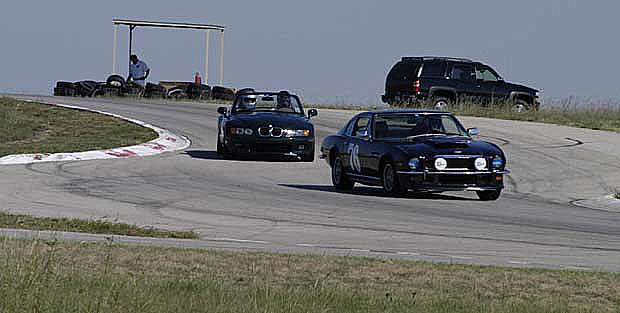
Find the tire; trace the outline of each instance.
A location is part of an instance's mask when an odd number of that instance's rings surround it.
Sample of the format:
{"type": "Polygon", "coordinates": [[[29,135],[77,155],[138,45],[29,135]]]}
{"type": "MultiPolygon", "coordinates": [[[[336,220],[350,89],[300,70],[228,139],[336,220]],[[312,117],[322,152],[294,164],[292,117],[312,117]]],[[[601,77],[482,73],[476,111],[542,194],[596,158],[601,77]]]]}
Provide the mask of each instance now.
{"type": "Polygon", "coordinates": [[[232,89],[220,86],[214,86],[211,90],[211,95],[213,99],[230,101],[234,99],[234,95],[235,95],[234,91],[232,89]]]}
{"type": "Polygon", "coordinates": [[[208,98],[208,97],[210,93],[210,87],[206,85],[188,84],[185,90],[185,91],[189,99],[204,99],[208,98]]]}
{"type": "Polygon", "coordinates": [[[147,83],[145,87],[144,96],[144,97],[149,98],[165,98],[166,96],[166,90],[163,86],[151,83],[147,83]]]}
{"type": "Polygon", "coordinates": [[[382,173],[381,180],[382,186],[385,193],[386,194],[391,196],[395,196],[399,195],[404,194],[407,190],[401,186],[397,176],[396,171],[393,166],[391,162],[386,162],[383,166],[381,172],[382,173]]]}
{"type": "Polygon", "coordinates": [[[96,89],[97,89],[100,84],[94,81],[81,81],[76,83],[77,88],[76,89],[76,93],[81,96],[84,97],[91,96],[96,89]]]}
{"type": "Polygon", "coordinates": [[[77,86],[73,83],[72,82],[58,81],[56,84],[56,88],[63,89],[75,89],[76,87],[77,86]]]}
{"type": "Polygon", "coordinates": [[[442,110],[446,111],[452,108],[453,104],[453,102],[450,98],[444,97],[436,97],[431,100],[431,105],[433,109],[438,110],[442,110]]]}
{"type": "Polygon", "coordinates": [[[527,112],[531,110],[531,106],[527,101],[520,99],[516,99],[511,106],[511,111],[517,113],[522,113],[527,112]]]}
{"type": "Polygon", "coordinates": [[[122,93],[128,95],[128,96],[141,97],[144,95],[145,88],[141,85],[134,83],[127,83],[122,87],[120,88],[122,93]]]}
{"type": "Polygon", "coordinates": [[[354,182],[347,177],[346,177],[342,163],[342,160],[340,156],[337,156],[332,165],[331,170],[332,183],[337,190],[344,190],[348,191],[352,190],[354,186],[354,182]]]}
{"type": "Polygon", "coordinates": [[[181,87],[174,87],[167,92],[167,96],[168,98],[177,99],[185,99],[188,97],[185,91],[185,88],[181,87]]]}
{"type": "Polygon", "coordinates": [[[313,162],[315,158],[314,153],[310,153],[312,154],[307,154],[302,156],[301,159],[302,162],[313,162]]]}
{"type": "Polygon", "coordinates": [[[224,148],[221,143],[219,136],[219,133],[218,135],[217,144],[216,153],[219,155],[223,155],[224,153],[224,148]]]}
{"type": "Polygon", "coordinates": [[[489,191],[478,191],[476,192],[480,200],[485,201],[493,201],[497,200],[500,196],[501,194],[501,190],[493,190],[489,191]]]}
{"type": "Polygon", "coordinates": [[[110,86],[117,87],[121,87],[125,86],[126,82],[126,81],[122,76],[118,75],[110,75],[106,80],[106,84],[110,86]]]}

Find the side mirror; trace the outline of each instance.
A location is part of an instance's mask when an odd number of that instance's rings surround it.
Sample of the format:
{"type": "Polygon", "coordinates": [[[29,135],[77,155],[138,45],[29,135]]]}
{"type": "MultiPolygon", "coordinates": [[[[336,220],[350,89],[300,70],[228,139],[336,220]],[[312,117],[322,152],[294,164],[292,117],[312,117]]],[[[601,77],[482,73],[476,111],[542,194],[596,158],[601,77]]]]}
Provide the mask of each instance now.
{"type": "Polygon", "coordinates": [[[318,116],[318,111],[315,109],[312,109],[308,110],[308,118],[312,118],[313,117],[318,116]]]}
{"type": "Polygon", "coordinates": [[[365,138],[368,137],[368,131],[366,130],[357,130],[355,134],[356,138],[357,137],[365,138]]]}
{"type": "Polygon", "coordinates": [[[467,132],[469,136],[478,136],[479,134],[479,132],[478,128],[471,128],[467,129],[467,132]]]}
{"type": "Polygon", "coordinates": [[[226,107],[219,107],[217,110],[217,112],[221,115],[226,115],[228,111],[228,108],[226,107]]]}

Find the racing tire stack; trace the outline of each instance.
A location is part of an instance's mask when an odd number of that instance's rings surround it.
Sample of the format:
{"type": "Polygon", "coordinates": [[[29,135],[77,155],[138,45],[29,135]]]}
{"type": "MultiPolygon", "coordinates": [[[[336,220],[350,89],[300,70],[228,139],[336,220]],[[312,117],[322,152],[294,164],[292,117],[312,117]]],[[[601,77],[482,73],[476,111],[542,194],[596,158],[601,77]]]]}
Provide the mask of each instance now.
{"type": "Polygon", "coordinates": [[[54,89],[54,96],[66,96],[71,97],[76,96],[76,84],[71,82],[58,81],[55,88],[54,89]]]}
{"type": "Polygon", "coordinates": [[[92,95],[102,84],[99,83],[94,81],[81,81],[76,83],[76,94],[77,96],[88,97],[92,96],[92,95]]]}
{"type": "Polygon", "coordinates": [[[211,89],[210,87],[206,85],[196,84],[188,84],[185,88],[185,93],[189,99],[200,100],[205,100],[209,99],[211,93],[211,89]]]}
{"type": "Polygon", "coordinates": [[[151,83],[147,83],[145,87],[144,93],[144,97],[147,98],[155,99],[160,98],[166,98],[167,94],[166,88],[160,85],[155,84],[151,83]]]}
{"type": "Polygon", "coordinates": [[[211,98],[217,100],[221,100],[230,101],[234,100],[234,96],[235,94],[233,90],[232,89],[220,86],[214,86],[211,90],[211,98]]]}

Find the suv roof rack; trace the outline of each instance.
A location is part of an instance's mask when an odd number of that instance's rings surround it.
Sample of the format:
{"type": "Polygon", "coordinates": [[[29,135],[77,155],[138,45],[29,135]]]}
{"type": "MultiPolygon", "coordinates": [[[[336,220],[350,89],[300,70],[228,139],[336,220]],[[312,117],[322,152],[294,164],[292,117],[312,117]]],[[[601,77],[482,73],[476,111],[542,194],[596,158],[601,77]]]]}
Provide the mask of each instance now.
{"type": "Polygon", "coordinates": [[[406,61],[421,60],[419,61],[426,60],[441,60],[446,61],[465,62],[469,62],[467,63],[473,62],[472,60],[465,58],[446,57],[432,56],[428,56],[410,57],[404,56],[406,57],[402,57],[402,61],[406,61]]]}

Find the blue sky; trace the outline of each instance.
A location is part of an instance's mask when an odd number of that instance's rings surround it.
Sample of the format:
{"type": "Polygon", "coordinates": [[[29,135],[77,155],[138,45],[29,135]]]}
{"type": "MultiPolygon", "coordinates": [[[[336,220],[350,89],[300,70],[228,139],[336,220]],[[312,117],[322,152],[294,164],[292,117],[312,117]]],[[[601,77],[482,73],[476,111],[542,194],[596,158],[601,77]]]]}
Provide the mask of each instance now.
{"type": "MultiPolygon", "coordinates": [[[[550,0],[497,1],[334,1],[317,0],[309,1],[160,1],[71,1],[67,0],[45,1],[20,0],[3,3],[0,13],[0,37],[2,41],[0,64],[0,91],[49,94],[56,80],[104,80],[111,71],[113,18],[125,18],[219,24],[227,26],[225,51],[225,83],[230,86],[280,90],[289,89],[301,94],[307,102],[372,104],[379,102],[387,71],[402,55],[443,55],[469,57],[492,65],[508,80],[540,88],[546,97],[561,98],[571,96],[599,99],[620,98],[620,86],[618,82],[620,46],[618,38],[620,3],[615,1],[550,0]]],[[[203,69],[204,34],[196,31],[138,29],[135,33],[135,50],[152,68],[152,80],[191,80],[195,72],[203,69]]],[[[119,68],[126,72],[127,31],[124,27],[119,34],[119,68]]],[[[217,35],[213,33],[211,48],[211,79],[217,80],[217,35]]]]}

